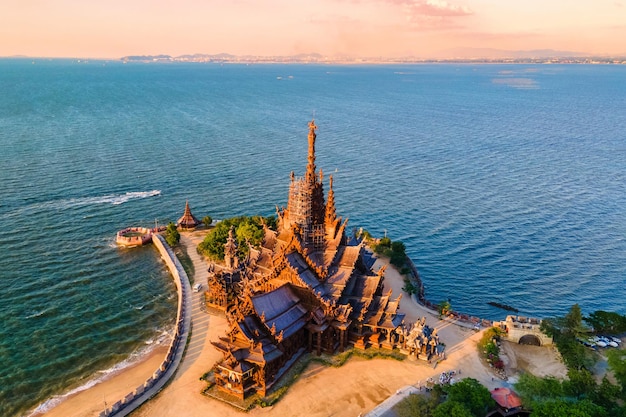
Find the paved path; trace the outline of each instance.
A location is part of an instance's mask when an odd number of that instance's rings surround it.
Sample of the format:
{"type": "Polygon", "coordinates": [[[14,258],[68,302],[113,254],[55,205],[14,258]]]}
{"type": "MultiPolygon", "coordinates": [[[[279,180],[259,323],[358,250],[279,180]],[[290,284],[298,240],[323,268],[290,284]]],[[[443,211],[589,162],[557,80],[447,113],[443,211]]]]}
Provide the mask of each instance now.
{"type": "Polygon", "coordinates": [[[165,370],[164,374],[160,376],[155,384],[138,397],[132,400],[119,411],[108,414],[104,411],[104,415],[124,417],[132,412],[159,392],[170,380],[184,364],[183,354],[185,353],[185,346],[192,326],[191,316],[189,313],[191,309],[191,289],[188,277],[182,266],[165,241],[160,235],[154,235],[153,238],[154,243],[164,259],[171,272],[176,284],[178,292],[179,308],[182,313],[177,319],[182,322],[182,329],[180,333],[180,340],[175,350],[171,365],[165,370]]]}
{"type": "Polygon", "coordinates": [[[187,253],[193,264],[194,268],[194,274],[193,281],[194,285],[198,283],[202,284],[202,289],[198,292],[190,292],[190,307],[192,332],[191,337],[188,343],[186,355],[179,366],[179,371],[174,379],[177,379],[195,363],[203,349],[207,334],[209,322],[209,316],[203,307],[203,298],[204,292],[207,288],[207,272],[208,266],[205,261],[198,253],[196,249],[197,245],[201,242],[202,238],[191,234],[181,233],[181,238],[180,242],[186,249],[187,253]]]}
{"type": "Polygon", "coordinates": [[[189,338],[185,355],[170,383],[155,397],[141,407],[136,413],[137,417],[206,415],[208,410],[208,415],[225,415],[228,411],[226,404],[215,404],[200,393],[206,386],[206,382],[199,379],[203,374],[211,370],[217,360],[221,359],[221,353],[211,345],[211,340],[216,340],[225,332],[226,320],[222,315],[209,314],[203,307],[204,301],[204,292],[207,288],[207,263],[202,256],[198,254],[196,249],[206,233],[197,232],[182,232],[180,243],[185,249],[194,266],[192,285],[199,283],[203,286],[200,292],[190,292],[190,306],[191,334],[189,338]]]}

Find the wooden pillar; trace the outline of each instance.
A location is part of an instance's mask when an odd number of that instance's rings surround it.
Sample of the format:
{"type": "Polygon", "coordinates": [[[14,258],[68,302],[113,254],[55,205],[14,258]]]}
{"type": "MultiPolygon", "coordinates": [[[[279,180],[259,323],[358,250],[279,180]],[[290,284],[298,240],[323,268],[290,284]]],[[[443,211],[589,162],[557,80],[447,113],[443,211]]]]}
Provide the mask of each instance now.
{"type": "Polygon", "coordinates": [[[310,330],[308,333],[308,350],[311,351],[312,351],[312,334],[310,330]]]}
{"type": "Polygon", "coordinates": [[[322,340],[321,336],[321,332],[318,331],[317,334],[317,356],[320,356],[321,354],[321,344],[322,340]]]}
{"type": "Polygon", "coordinates": [[[346,330],[342,329],[340,331],[340,346],[339,351],[342,352],[344,351],[345,335],[345,331],[346,330]]]}

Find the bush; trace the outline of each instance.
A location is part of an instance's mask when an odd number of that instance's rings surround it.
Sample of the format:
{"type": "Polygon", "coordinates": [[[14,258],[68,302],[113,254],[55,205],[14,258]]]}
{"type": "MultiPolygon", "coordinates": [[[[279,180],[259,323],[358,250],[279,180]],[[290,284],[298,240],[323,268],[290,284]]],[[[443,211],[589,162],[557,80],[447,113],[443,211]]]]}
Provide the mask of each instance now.
{"type": "Polygon", "coordinates": [[[451,303],[448,301],[443,301],[438,304],[437,309],[440,316],[446,316],[451,309],[451,303]]]}
{"type": "Polygon", "coordinates": [[[209,227],[211,225],[213,220],[212,217],[207,215],[202,219],[202,223],[207,227],[209,227]]]}
{"type": "Polygon", "coordinates": [[[394,410],[399,417],[431,416],[434,410],[440,404],[434,398],[419,394],[411,394],[394,406],[394,410]]]}
{"type": "Polygon", "coordinates": [[[417,287],[407,278],[404,279],[404,284],[405,284],[402,288],[403,291],[410,295],[418,293],[417,292],[417,287]]]}
{"type": "Polygon", "coordinates": [[[167,225],[166,229],[165,234],[166,243],[167,242],[169,246],[173,247],[177,245],[179,243],[180,239],[180,234],[177,229],[176,225],[172,222],[171,222],[167,225]]]}
{"type": "Polygon", "coordinates": [[[495,366],[495,363],[500,360],[499,355],[499,348],[497,343],[500,339],[503,332],[500,328],[496,327],[492,327],[487,329],[478,343],[478,347],[480,354],[495,366]]]}

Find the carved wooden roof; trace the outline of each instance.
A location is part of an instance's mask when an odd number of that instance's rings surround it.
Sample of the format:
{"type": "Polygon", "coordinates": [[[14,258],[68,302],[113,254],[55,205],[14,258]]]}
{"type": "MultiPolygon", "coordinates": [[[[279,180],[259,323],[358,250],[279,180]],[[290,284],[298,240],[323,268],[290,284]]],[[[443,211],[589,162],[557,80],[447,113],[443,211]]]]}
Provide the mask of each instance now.
{"type": "Polygon", "coordinates": [[[289,284],[287,284],[267,293],[258,295],[252,298],[252,301],[257,315],[261,317],[266,327],[273,330],[275,336],[283,331],[283,337],[288,337],[295,333],[306,324],[308,312],[302,305],[299,298],[291,291],[289,284]]]}
{"type": "Polygon", "coordinates": [[[188,201],[186,201],[184,213],[177,221],[177,225],[186,228],[193,228],[202,222],[195,218],[191,212],[188,201]]]}

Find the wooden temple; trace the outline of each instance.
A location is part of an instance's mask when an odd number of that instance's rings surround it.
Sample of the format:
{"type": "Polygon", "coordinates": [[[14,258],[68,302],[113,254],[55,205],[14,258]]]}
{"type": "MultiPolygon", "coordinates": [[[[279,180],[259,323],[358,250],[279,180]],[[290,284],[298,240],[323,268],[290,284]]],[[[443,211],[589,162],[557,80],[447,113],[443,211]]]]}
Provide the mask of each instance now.
{"type": "Polygon", "coordinates": [[[176,224],[179,228],[188,230],[193,229],[201,223],[201,221],[194,217],[190,209],[188,201],[186,201],[184,212],[182,216],[178,220],[176,224]]]}
{"type": "Polygon", "coordinates": [[[212,344],[223,354],[223,360],[215,366],[215,381],[219,388],[241,399],[254,392],[264,396],[301,354],[307,351],[318,354],[342,351],[350,345],[363,350],[371,346],[389,349],[406,346],[403,316],[398,310],[401,297],[392,298],[391,291],[383,293],[384,267],[373,272],[374,259],[362,243],[346,237],[347,222],[336,215],[332,175],[329,179],[328,199],[324,196],[322,171],[316,171],[315,160],[316,125],[313,121],[309,123],[308,146],[308,163],[304,177],[297,178],[292,171],[287,208],[277,208],[278,222],[277,232],[265,227],[265,234],[261,247],[251,248],[246,259],[237,259],[237,246],[232,229],[225,247],[224,264],[212,264],[209,269],[207,301],[210,306],[224,310],[229,322],[227,334],[212,344]]]}

